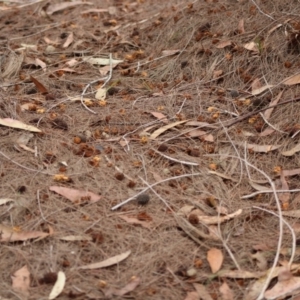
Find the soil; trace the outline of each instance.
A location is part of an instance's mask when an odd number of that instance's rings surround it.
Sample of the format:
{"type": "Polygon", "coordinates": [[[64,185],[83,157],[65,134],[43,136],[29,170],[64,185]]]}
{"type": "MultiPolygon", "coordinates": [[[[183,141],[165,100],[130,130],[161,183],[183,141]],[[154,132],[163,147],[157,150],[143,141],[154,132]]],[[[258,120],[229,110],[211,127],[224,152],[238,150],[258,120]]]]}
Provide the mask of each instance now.
{"type": "MultiPolygon", "coordinates": [[[[287,264],[291,257],[289,250],[296,243],[287,227],[281,228],[279,214],[297,211],[299,204],[299,155],[286,152],[298,145],[300,124],[299,81],[296,76],[299,69],[300,41],[298,37],[300,26],[298,1],[257,1],[209,0],[203,1],[96,0],[79,3],[53,11],[55,3],[61,5],[63,1],[2,1],[0,5],[0,124],[0,220],[1,224],[0,299],[47,299],[59,274],[65,274],[67,280],[57,299],[210,299],[257,299],[262,288],[251,296],[249,292],[258,278],[274,265],[287,264]],[[27,287],[24,279],[19,289],[13,284],[16,272],[26,265],[29,271],[27,287]],[[104,268],[88,266],[122,254],[125,258],[104,268]],[[275,194],[269,189],[273,186],[288,192],[275,194]],[[98,64],[91,64],[91,58],[107,59],[98,64]],[[23,122],[16,128],[12,120],[23,122]],[[65,188],[63,196],[56,187],[65,188]],[[204,298],[202,288],[207,291],[208,297],[204,298]],[[215,266],[222,255],[221,266],[215,266]],[[292,76],[292,83],[284,82],[292,76]],[[8,118],[10,123],[2,124],[8,118]]],[[[296,240],[299,233],[298,218],[286,216],[286,221],[293,227],[296,240]]],[[[264,287],[270,289],[276,284],[276,276],[264,287]]],[[[292,263],[299,264],[297,251],[292,263]]],[[[282,299],[293,299],[285,294],[282,299]]]]}

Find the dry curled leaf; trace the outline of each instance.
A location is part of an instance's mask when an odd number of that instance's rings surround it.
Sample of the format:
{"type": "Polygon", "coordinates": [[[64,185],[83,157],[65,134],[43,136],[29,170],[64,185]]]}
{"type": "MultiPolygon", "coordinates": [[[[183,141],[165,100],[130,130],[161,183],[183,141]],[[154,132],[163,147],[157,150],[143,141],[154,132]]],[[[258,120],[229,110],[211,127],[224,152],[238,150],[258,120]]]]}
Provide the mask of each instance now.
{"type": "Polygon", "coordinates": [[[204,131],[198,129],[194,129],[194,130],[188,132],[187,135],[187,136],[192,137],[192,138],[197,137],[202,140],[208,141],[209,142],[213,142],[214,140],[214,138],[212,134],[209,134],[204,131]]]}
{"type": "Polygon", "coordinates": [[[130,224],[139,225],[140,225],[145,228],[150,229],[152,226],[153,225],[149,222],[142,221],[137,219],[137,218],[126,216],[121,216],[120,214],[119,218],[123,219],[125,221],[130,224]]]}
{"type": "Polygon", "coordinates": [[[35,78],[32,76],[30,76],[30,80],[34,83],[38,91],[42,94],[48,94],[48,91],[44,85],[35,78]]]}
{"type": "Polygon", "coordinates": [[[69,8],[79,5],[90,5],[94,4],[90,2],[74,1],[72,2],[66,2],[56,3],[58,4],[53,3],[48,6],[46,10],[46,13],[49,15],[51,15],[56,12],[69,8]]]}
{"type": "Polygon", "coordinates": [[[45,72],[47,68],[47,67],[46,63],[41,60],[37,58],[35,60],[36,65],[40,66],[43,70],[45,72]]]}
{"type": "Polygon", "coordinates": [[[0,198],[0,205],[3,205],[10,202],[14,202],[15,200],[7,198],[0,198]]]}
{"type": "Polygon", "coordinates": [[[258,95],[267,90],[269,90],[274,86],[272,85],[265,85],[265,86],[252,90],[252,95],[258,95]]]}
{"type": "Polygon", "coordinates": [[[281,152],[282,155],[287,156],[292,156],[298,152],[300,151],[300,144],[297,144],[296,146],[291,149],[290,150],[281,152]]]}
{"type": "Polygon", "coordinates": [[[64,44],[63,43],[63,48],[67,48],[70,44],[71,45],[74,40],[74,35],[72,31],[68,36],[64,44]]]}
{"type": "Polygon", "coordinates": [[[69,200],[76,204],[80,204],[88,202],[89,203],[94,203],[100,200],[101,196],[98,195],[91,192],[87,191],[78,190],[64,187],[56,186],[50,186],[48,190],[53,191],[63,196],[69,200]]]}
{"type": "Polygon", "coordinates": [[[0,242],[6,242],[25,241],[31,239],[41,239],[46,237],[49,236],[49,233],[38,231],[23,231],[19,229],[15,228],[8,227],[4,225],[0,225],[0,234],[1,232],[0,238],[0,242]]]}
{"type": "Polygon", "coordinates": [[[239,181],[231,177],[226,174],[214,171],[208,171],[209,174],[212,174],[220,177],[224,179],[234,181],[232,182],[236,182],[239,181]]]}
{"type": "Polygon", "coordinates": [[[245,33],[244,24],[244,19],[241,19],[238,24],[238,31],[240,34],[244,34],[245,33]]]}
{"type": "Polygon", "coordinates": [[[259,51],[257,43],[252,41],[253,42],[246,43],[244,46],[244,48],[250,51],[257,52],[259,51]]]}
{"type": "MultiPolygon", "coordinates": [[[[277,267],[269,269],[263,272],[259,272],[261,275],[255,278],[258,278],[250,287],[247,292],[247,293],[244,298],[246,300],[252,300],[257,299],[260,294],[263,287],[264,287],[268,277],[269,274],[272,270],[271,278],[269,279],[272,279],[276,277],[281,273],[286,270],[286,267],[285,267],[279,266],[281,267],[277,267]]],[[[291,271],[296,269],[299,268],[299,264],[293,264],[292,267],[291,271]]],[[[276,299],[278,298],[273,298],[276,299]]]]}
{"type": "Polygon", "coordinates": [[[207,288],[203,285],[198,283],[194,283],[193,285],[198,294],[201,298],[199,299],[208,300],[213,300],[213,299],[207,290],[207,288]]]}
{"type": "MultiPolygon", "coordinates": [[[[215,216],[199,215],[197,215],[198,219],[198,222],[204,224],[209,225],[220,224],[233,218],[238,216],[242,213],[242,209],[240,209],[232,213],[225,216],[218,216],[220,215],[215,216]]],[[[194,213],[194,212],[195,211],[191,212],[194,213]]]]}
{"type": "Polygon", "coordinates": [[[64,288],[66,280],[66,277],[64,273],[65,272],[59,271],[57,275],[57,279],[52,289],[48,298],[50,300],[54,299],[58,296],[60,295],[64,288]]]}
{"type": "Polygon", "coordinates": [[[182,124],[188,121],[189,120],[182,120],[184,121],[180,121],[169,124],[162,127],[158,129],[151,134],[150,139],[154,139],[156,138],[164,132],[172,128],[177,126],[178,125],[182,124]]]}
{"type": "Polygon", "coordinates": [[[33,132],[40,132],[42,131],[33,126],[25,124],[23,122],[9,118],[2,118],[4,119],[0,119],[0,125],[2,125],[8,127],[14,128],[21,129],[33,132]]]}
{"type": "Polygon", "coordinates": [[[219,42],[216,46],[216,48],[221,49],[223,49],[224,48],[232,45],[232,42],[228,40],[227,41],[223,41],[219,42]]]}
{"type": "Polygon", "coordinates": [[[281,299],[293,295],[295,291],[296,292],[299,293],[300,283],[300,277],[294,277],[290,271],[286,269],[281,271],[278,275],[278,280],[277,284],[273,287],[265,292],[264,296],[266,300],[281,299]]]}
{"type": "Polygon", "coordinates": [[[193,292],[188,292],[184,300],[200,300],[200,296],[199,295],[196,291],[191,291],[193,292]]]}
{"type": "Polygon", "coordinates": [[[241,270],[222,270],[218,272],[218,277],[224,278],[241,279],[245,279],[258,278],[264,275],[266,273],[264,272],[253,272],[241,270]]]}
{"type": "Polygon", "coordinates": [[[65,236],[57,238],[60,240],[67,241],[92,241],[92,237],[88,235],[82,235],[74,236],[76,235],[73,235],[69,236],[65,236]]]}
{"type": "Polygon", "coordinates": [[[107,91],[106,88],[99,88],[96,93],[95,96],[96,99],[99,100],[105,100],[107,91]]]}
{"type": "MultiPolygon", "coordinates": [[[[277,104],[281,98],[281,97],[283,93],[283,91],[280,91],[276,98],[270,102],[269,106],[273,106],[277,104]]],[[[268,120],[270,117],[275,107],[272,107],[268,109],[264,112],[265,119],[268,120]]]]}
{"type": "Polygon", "coordinates": [[[116,264],[122,261],[128,257],[130,255],[131,251],[129,249],[129,251],[122,253],[122,254],[111,257],[103,261],[86,265],[84,266],[78,267],[78,269],[96,269],[108,267],[116,264]]]}
{"type": "Polygon", "coordinates": [[[159,112],[153,112],[155,111],[151,112],[150,112],[153,116],[160,120],[164,123],[168,124],[168,122],[167,117],[163,114],[159,112]]]}
{"type": "Polygon", "coordinates": [[[219,290],[221,294],[222,300],[233,300],[235,299],[233,291],[231,289],[225,281],[220,287],[219,290]]]}
{"type": "Polygon", "coordinates": [[[262,271],[267,269],[268,264],[267,260],[265,256],[265,253],[261,251],[257,251],[257,252],[251,255],[252,258],[256,260],[256,264],[261,271],[262,269],[262,271]]]}
{"type": "Polygon", "coordinates": [[[101,65],[103,66],[112,64],[113,66],[117,66],[116,65],[123,62],[123,60],[119,60],[106,58],[102,58],[86,57],[88,58],[84,58],[83,61],[87,62],[93,65],[101,65]]]}
{"type": "MultiPolygon", "coordinates": [[[[263,153],[268,153],[268,152],[276,150],[282,146],[283,145],[263,145],[251,144],[247,143],[246,146],[246,148],[254,152],[263,153]]],[[[241,146],[245,146],[244,143],[241,143],[237,142],[236,144],[241,146]]]]}
{"type": "Polygon", "coordinates": [[[167,56],[169,56],[177,54],[182,50],[177,50],[179,49],[175,50],[164,50],[162,51],[162,55],[167,56]]]}
{"type": "Polygon", "coordinates": [[[124,287],[121,289],[119,289],[111,288],[104,292],[106,297],[111,297],[112,295],[119,296],[123,296],[132,291],[139,285],[141,280],[139,277],[133,276],[130,280],[128,284],[124,287]]]}
{"type": "Polygon", "coordinates": [[[284,170],[281,171],[283,176],[287,177],[292,176],[299,175],[300,173],[300,168],[296,168],[298,169],[284,170]]]}
{"type": "Polygon", "coordinates": [[[15,292],[20,293],[25,297],[27,298],[29,296],[30,278],[30,273],[27,266],[25,265],[20,269],[15,272],[12,277],[12,287],[15,292]]]}
{"type": "Polygon", "coordinates": [[[290,77],[286,78],[288,79],[283,80],[283,84],[291,86],[289,85],[293,85],[298,84],[300,83],[300,74],[295,74],[297,75],[294,75],[290,77]]]}

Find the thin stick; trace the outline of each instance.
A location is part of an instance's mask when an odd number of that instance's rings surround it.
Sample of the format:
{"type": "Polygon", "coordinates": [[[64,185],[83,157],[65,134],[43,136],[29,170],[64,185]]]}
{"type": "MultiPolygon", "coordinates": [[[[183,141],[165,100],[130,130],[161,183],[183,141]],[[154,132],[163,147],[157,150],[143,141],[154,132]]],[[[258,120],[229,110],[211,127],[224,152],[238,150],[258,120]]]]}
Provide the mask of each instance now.
{"type": "Polygon", "coordinates": [[[85,109],[86,109],[90,112],[94,114],[98,114],[96,112],[87,107],[85,103],[84,102],[83,96],[84,96],[86,91],[90,86],[96,82],[100,81],[98,80],[100,79],[95,79],[97,80],[94,80],[91,82],[87,84],[82,93],[80,96],[80,99],[81,103],[85,109]]]}
{"type": "Polygon", "coordinates": [[[264,176],[269,182],[274,195],[275,200],[278,212],[279,222],[279,236],[277,245],[277,249],[273,264],[271,269],[265,281],[265,283],[257,299],[258,300],[260,300],[264,298],[264,294],[269,285],[270,281],[271,281],[273,273],[279,260],[281,245],[282,245],[283,233],[283,221],[282,212],[281,208],[280,201],[276,192],[276,188],[274,183],[268,175],[262,170],[261,170],[254,165],[250,164],[247,160],[242,159],[244,162],[253,168],[264,176]]]}
{"type": "Polygon", "coordinates": [[[13,160],[1,151],[0,150],[0,154],[6,158],[8,160],[18,166],[24,169],[32,172],[41,173],[46,175],[50,175],[54,176],[56,174],[53,174],[39,170],[33,169],[25,166],[13,160]]]}
{"type": "Polygon", "coordinates": [[[116,171],[124,175],[124,178],[125,176],[128,180],[133,181],[134,181],[132,178],[125,173],[110,160],[107,155],[104,155],[105,158],[107,162],[111,164],[115,169],[116,171]]]}
{"type": "MultiPolygon", "coordinates": [[[[278,212],[279,220],[279,236],[277,245],[277,249],[273,264],[271,269],[265,281],[265,283],[262,289],[260,294],[256,300],[260,300],[264,298],[264,294],[271,280],[274,271],[279,260],[281,245],[282,245],[283,233],[283,220],[281,207],[279,198],[278,197],[275,185],[273,181],[271,179],[265,172],[254,165],[250,163],[245,159],[232,155],[227,155],[228,157],[235,158],[242,160],[243,162],[251,167],[261,174],[269,181],[275,200],[278,212]]],[[[219,156],[217,155],[209,155],[212,156],[219,156]]]]}
{"type": "Polygon", "coordinates": [[[146,184],[151,191],[165,204],[167,208],[171,210],[173,212],[174,212],[173,210],[168,204],[165,199],[160,196],[152,187],[151,185],[141,177],[139,175],[139,177],[144,183],[145,184],[146,184]]]}
{"type": "MultiPolygon", "coordinates": [[[[239,152],[237,148],[234,144],[234,143],[231,138],[229,134],[227,129],[224,126],[222,122],[221,123],[221,124],[224,130],[226,135],[233,147],[238,157],[240,157],[240,156],[239,152]]],[[[240,171],[242,175],[243,172],[243,165],[241,161],[240,162],[240,171]]],[[[240,176],[240,178],[237,184],[236,185],[237,187],[238,183],[239,185],[242,179],[242,176],[240,176]]]]}
{"type": "Polygon", "coordinates": [[[8,42],[17,40],[22,39],[26,39],[28,38],[39,34],[52,29],[57,27],[61,26],[61,23],[59,22],[54,25],[49,27],[45,26],[46,28],[44,29],[29,35],[25,36],[23,36],[11,38],[7,41],[10,41],[8,42]]]}
{"type": "Polygon", "coordinates": [[[153,148],[150,149],[152,150],[158,154],[169,160],[182,164],[193,166],[199,166],[199,164],[197,163],[185,161],[181,161],[166,155],[158,151],[153,148]]]}
{"type": "Polygon", "coordinates": [[[178,176],[167,178],[158,182],[155,183],[144,189],[140,192],[133,196],[114,206],[111,209],[112,211],[117,209],[122,206],[128,203],[134,199],[138,196],[146,192],[148,189],[160,184],[168,181],[173,180],[179,179],[192,176],[198,176],[204,174],[202,173],[194,173],[192,174],[185,174],[178,176]]]}
{"type": "Polygon", "coordinates": [[[102,88],[111,80],[113,67],[112,62],[112,55],[110,52],[109,56],[109,60],[110,64],[109,74],[106,79],[106,80],[101,87],[102,88]]]}
{"type": "Polygon", "coordinates": [[[43,221],[48,223],[48,222],[45,217],[41,208],[40,202],[39,191],[38,189],[37,191],[37,198],[39,210],[41,214],[41,216],[43,220],[43,221]]]}
{"type": "Polygon", "coordinates": [[[110,52],[109,57],[110,67],[109,74],[108,76],[100,79],[101,78],[94,80],[87,84],[82,93],[80,97],[81,103],[84,107],[86,109],[90,112],[94,114],[98,114],[96,112],[87,107],[83,100],[83,96],[84,96],[87,89],[93,84],[101,80],[104,80],[105,78],[105,81],[101,87],[102,88],[104,87],[111,78],[112,76],[112,55],[110,52]]]}
{"type": "Polygon", "coordinates": [[[274,105],[265,107],[255,111],[248,113],[233,120],[227,122],[223,122],[223,125],[227,127],[230,127],[237,123],[246,119],[252,116],[268,109],[271,108],[286,104],[292,102],[296,101],[295,102],[300,100],[300,97],[298,97],[294,99],[289,99],[285,101],[278,103],[274,105]]]}
{"type": "MultiPolygon", "coordinates": [[[[14,164],[29,171],[34,172],[37,174],[39,173],[41,174],[53,176],[57,175],[58,174],[54,174],[40,170],[30,168],[23,165],[15,161],[9,157],[1,151],[0,150],[0,154],[6,158],[8,160],[14,164]]],[[[69,174],[69,176],[74,175],[81,175],[84,173],[71,173],[73,174],[69,174]]]]}
{"type": "MultiPolygon", "coordinates": [[[[295,233],[293,229],[289,223],[283,218],[283,221],[287,227],[288,227],[291,232],[292,238],[292,247],[291,256],[288,265],[289,269],[291,269],[291,266],[295,256],[296,250],[296,238],[295,233]]],[[[274,212],[257,206],[254,206],[252,207],[260,210],[265,211],[279,218],[279,215],[275,213],[274,212]]]]}
{"type": "MultiPolygon", "coordinates": [[[[206,127],[210,127],[214,129],[217,127],[214,125],[201,125],[203,126],[199,126],[194,128],[188,129],[180,133],[179,134],[168,139],[163,141],[165,143],[171,140],[175,139],[192,131],[206,127]]],[[[206,132],[202,134],[196,137],[200,138],[202,136],[204,136],[210,133],[208,132],[206,132]]]]}
{"type": "Polygon", "coordinates": [[[283,131],[276,128],[274,127],[276,126],[274,126],[270,123],[268,121],[262,113],[261,112],[259,113],[262,118],[266,124],[276,131],[280,132],[281,133],[285,134],[287,133],[283,131]]]}
{"type": "Polygon", "coordinates": [[[178,111],[175,115],[178,115],[181,111],[186,101],[186,99],[185,97],[178,111]]]}
{"type": "Polygon", "coordinates": [[[129,144],[126,139],[126,136],[136,132],[142,128],[148,126],[155,124],[160,122],[160,120],[156,120],[152,121],[146,124],[143,124],[134,130],[125,134],[120,138],[124,140],[125,140],[127,148],[127,151],[131,150],[130,149],[129,144]]]}
{"type": "Polygon", "coordinates": [[[141,159],[142,160],[142,164],[145,176],[145,177],[148,182],[148,177],[146,167],[145,161],[143,155],[138,155],[141,159]]]}
{"type": "Polygon", "coordinates": [[[274,21],[276,20],[271,16],[263,12],[260,8],[256,3],[254,0],[251,0],[256,7],[259,11],[261,13],[267,17],[273,20],[274,21]]]}
{"type": "MultiPolygon", "coordinates": [[[[274,191],[270,189],[271,190],[265,190],[254,192],[248,195],[242,196],[241,199],[248,199],[260,194],[272,193],[274,191]]],[[[277,193],[294,192],[300,192],[300,189],[294,189],[290,190],[276,190],[277,193]]]]}

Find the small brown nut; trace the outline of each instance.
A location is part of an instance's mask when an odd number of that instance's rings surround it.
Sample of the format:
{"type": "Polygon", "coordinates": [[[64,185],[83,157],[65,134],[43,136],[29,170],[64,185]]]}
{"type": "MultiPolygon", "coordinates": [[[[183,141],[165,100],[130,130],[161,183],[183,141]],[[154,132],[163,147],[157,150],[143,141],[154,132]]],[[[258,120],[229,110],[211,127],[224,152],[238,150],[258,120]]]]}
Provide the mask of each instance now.
{"type": "Polygon", "coordinates": [[[147,194],[142,194],[138,196],[136,200],[137,200],[137,204],[140,205],[145,205],[149,202],[150,198],[151,197],[147,194]]]}

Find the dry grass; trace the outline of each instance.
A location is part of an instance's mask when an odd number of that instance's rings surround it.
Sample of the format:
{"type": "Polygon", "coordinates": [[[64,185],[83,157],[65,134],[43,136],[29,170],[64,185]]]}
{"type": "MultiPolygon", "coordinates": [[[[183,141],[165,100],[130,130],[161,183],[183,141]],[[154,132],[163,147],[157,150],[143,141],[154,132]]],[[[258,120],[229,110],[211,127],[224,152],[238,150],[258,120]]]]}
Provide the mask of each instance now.
{"type": "MultiPolygon", "coordinates": [[[[16,204],[0,206],[1,223],[10,226],[19,226],[25,230],[48,230],[48,224],[54,229],[54,235],[38,242],[3,243],[1,247],[1,271],[0,296],[11,299],[22,299],[11,289],[11,275],[23,265],[28,265],[32,277],[30,299],[43,299],[50,292],[53,282],[46,284],[40,281],[47,273],[63,270],[67,277],[66,287],[59,299],[105,299],[100,281],[106,281],[108,286],[120,289],[134,276],[141,277],[141,284],[127,297],[131,299],[185,299],[187,293],[194,290],[192,282],[199,282],[205,285],[215,299],[220,299],[219,287],[223,279],[213,278],[205,254],[212,246],[224,250],[223,269],[235,269],[234,264],[224,246],[225,241],[242,270],[258,271],[255,260],[251,256],[254,245],[269,243],[272,249],[267,259],[270,268],[274,259],[278,234],[278,218],[251,207],[255,205],[277,211],[272,194],[264,194],[248,201],[240,198],[254,191],[249,182],[249,174],[253,180],[267,180],[253,168],[248,169],[240,157],[267,173],[270,178],[276,179],[273,169],[276,165],[286,169],[295,169],[299,164],[299,156],[286,157],[280,154],[280,150],[287,150],[298,143],[298,137],[291,139],[291,127],[299,123],[299,102],[277,106],[268,122],[285,133],[277,131],[266,137],[259,137],[256,133],[268,127],[260,118],[252,125],[246,120],[231,127],[222,126],[223,122],[234,119],[233,113],[241,115],[265,106],[283,90],[283,101],[299,95],[298,85],[288,87],[281,84],[282,80],[296,73],[299,66],[297,46],[285,36],[284,30],[292,31],[290,25],[283,25],[272,32],[269,30],[289,19],[298,22],[299,8],[296,1],[278,1],[259,3],[260,12],[251,1],[226,1],[222,4],[216,1],[197,1],[187,6],[174,0],[163,5],[150,0],[135,6],[133,0],[127,5],[117,1],[110,1],[109,5],[116,5],[120,12],[114,17],[121,26],[116,33],[112,31],[105,34],[102,20],[110,19],[107,14],[80,15],[80,6],[55,15],[49,19],[38,16],[38,6],[33,5],[17,11],[0,12],[2,72],[5,76],[0,95],[0,118],[15,118],[39,127],[45,133],[36,135],[27,145],[32,148],[37,147],[37,156],[23,150],[17,151],[13,145],[22,132],[5,126],[0,128],[0,198],[13,198],[16,204]],[[57,54],[45,54],[46,44],[42,38],[60,39],[71,31],[75,32],[75,42],[82,41],[77,50],[88,49],[93,56],[113,53],[114,58],[128,59],[113,71],[113,75],[108,85],[117,92],[107,97],[107,105],[90,107],[98,114],[92,114],[77,102],[67,101],[68,97],[80,95],[85,85],[100,76],[98,68],[82,62],[76,67],[77,74],[66,73],[60,78],[55,71],[75,55],[72,50],[59,49],[57,54]],[[200,205],[207,215],[218,215],[210,199],[232,212],[242,207],[242,215],[219,226],[223,241],[203,240],[198,243],[191,239],[178,225],[172,211],[176,212],[185,205],[200,205]],[[210,132],[215,138],[213,144],[178,134],[186,129],[185,125],[165,132],[155,140],[142,144],[139,133],[155,120],[150,113],[159,109],[171,121],[190,119],[217,125],[210,132]],[[49,186],[56,185],[51,174],[57,174],[63,161],[68,162],[67,173],[73,181],[59,185],[93,192],[101,195],[101,200],[95,204],[75,205],[49,190],[49,186]],[[25,62],[16,69],[5,73],[10,56],[22,44],[39,44],[38,51],[26,51],[25,57],[38,58],[46,62],[48,67],[46,72],[25,62]],[[147,187],[140,177],[150,184],[171,177],[195,173],[200,175],[165,182],[154,187],[155,191],[164,201],[149,189],[150,203],[141,208],[133,201],[116,211],[111,211],[112,207],[147,187]],[[74,136],[91,134],[87,144],[100,150],[101,164],[95,168],[89,163],[92,158],[74,154],[81,146],[73,143],[74,136]],[[251,94],[251,85],[256,78],[263,84],[275,84],[273,89],[251,99],[251,105],[246,106],[230,96],[231,89],[238,90],[241,97],[251,94]],[[107,259],[131,249],[132,253],[126,260],[116,266],[99,270],[79,270],[75,267],[107,259]],[[151,230],[125,223],[119,216],[124,215],[136,216],[144,212],[154,220],[151,230]],[[248,151],[236,144],[245,142],[257,144],[282,144],[282,149],[264,154],[248,151]],[[27,79],[30,74],[42,82],[53,96],[55,100],[46,100],[27,79]],[[48,110],[42,117],[35,111],[20,111],[20,104],[31,102],[48,110]],[[92,236],[92,241],[64,242],[59,237],[85,234],[92,236]],[[199,259],[204,260],[195,277],[191,279],[183,275],[199,259]],[[208,172],[210,163],[217,164],[217,171],[235,179],[229,181],[208,172]],[[260,48],[257,54],[246,50],[243,45],[254,40],[260,48]],[[64,130],[53,127],[54,116],[64,120],[68,128],[64,130]],[[112,139],[124,136],[130,142],[128,150],[112,139]],[[166,156],[182,161],[197,162],[198,167],[172,162],[166,156]],[[180,50],[179,54],[162,58],[162,50],[180,50]],[[232,45],[220,50],[215,45],[228,39],[232,45]],[[238,23],[244,19],[245,33],[238,33],[238,23]],[[169,148],[160,154],[154,151],[163,143],[169,148]],[[120,181],[115,167],[121,168],[126,177],[120,181]],[[214,118],[208,107],[215,107],[220,117],[214,118]],[[214,78],[214,71],[222,70],[220,77],[214,78]],[[130,181],[126,176],[132,178],[136,186],[129,187],[130,181]],[[245,131],[254,135],[246,138],[245,131]],[[193,151],[199,151],[199,155],[192,156],[193,151]],[[273,20],[262,13],[272,15],[273,20]],[[134,60],[138,49],[142,50],[134,60]],[[64,105],[55,105],[64,100],[64,105]]],[[[242,299],[252,280],[227,280],[237,299],[242,299]]],[[[298,188],[298,176],[288,178],[289,189],[298,188]]],[[[283,247],[291,247],[291,236],[284,234],[283,247]]],[[[289,208],[295,208],[294,197],[298,194],[290,196],[289,208]]],[[[93,94],[94,86],[86,92],[93,94]]],[[[165,124],[155,124],[157,129],[165,124]]]]}

